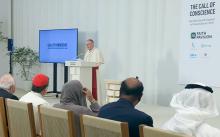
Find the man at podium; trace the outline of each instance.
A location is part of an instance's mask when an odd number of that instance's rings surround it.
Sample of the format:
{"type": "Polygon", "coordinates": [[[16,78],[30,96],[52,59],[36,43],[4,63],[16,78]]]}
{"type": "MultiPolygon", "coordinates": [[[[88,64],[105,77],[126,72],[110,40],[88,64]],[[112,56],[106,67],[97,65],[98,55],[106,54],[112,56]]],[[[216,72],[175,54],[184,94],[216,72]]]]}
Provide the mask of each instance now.
{"type": "Polygon", "coordinates": [[[94,98],[100,103],[101,99],[100,92],[100,78],[99,73],[98,69],[99,71],[99,66],[102,64],[104,64],[104,59],[101,53],[94,45],[94,41],[92,39],[88,39],[86,42],[87,49],[88,49],[84,57],[84,61],[88,62],[92,62],[96,63],[96,66],[92,68],[92,93],[94,98]]]}
{"type": "Polygon", "coordinates": [[[104,60],[102,55],[100,51],[95,47],[94,46],[94,41],[92,39],[88,39],[86,42],[87,49],[88,49],[84,57],[84,61],[89,62],[95,62],[98,68],[101,64],[104,64],[104,60]]]}

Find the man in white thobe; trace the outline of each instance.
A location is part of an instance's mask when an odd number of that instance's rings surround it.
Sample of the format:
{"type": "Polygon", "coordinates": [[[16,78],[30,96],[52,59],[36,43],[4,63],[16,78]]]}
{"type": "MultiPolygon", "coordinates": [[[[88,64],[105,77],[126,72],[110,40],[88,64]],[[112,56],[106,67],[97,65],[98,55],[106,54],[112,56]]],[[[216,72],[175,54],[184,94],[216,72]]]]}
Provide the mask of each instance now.
{"type": "Polygon", "coordinates": [[[208,119],[213,118],[219,115],[218,109],[212,93],[213,93],[213,90],[209,87],[202,84],[188,84],[185,88],[185,89],[178,93],[174,95],[170,104],[171,106],[172,107],[176,109],[176,114],[162,126],[163,129],[181,133],[186,134],[190,136],[197,137],[220,137],[220,130],[207,124],[206,121],[208,119]]]}
{"type": "Polygon", "coordinates": [[[95,47],[94,46],[94,41],[92,39],[88,39],[86,42],[87,49],[88,49],[84,57],[84,61],[88,62],[92,62],[96,63],[96,71],[97,87],[97,99],[100,104],[101,104],[101,86],[100,82],[101,83],[99,71],[99,68],[101,64],[104,64],[104,59],[101,52],[95,47]]]}

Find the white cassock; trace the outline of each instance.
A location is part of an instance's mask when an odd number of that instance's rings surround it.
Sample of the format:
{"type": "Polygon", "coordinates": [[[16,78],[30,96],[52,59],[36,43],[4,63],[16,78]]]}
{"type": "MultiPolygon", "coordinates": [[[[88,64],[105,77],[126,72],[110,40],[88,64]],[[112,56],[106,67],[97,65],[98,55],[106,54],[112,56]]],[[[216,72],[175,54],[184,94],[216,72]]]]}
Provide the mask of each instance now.
{"type": "Polygon", "coordinates": [[[91,51],[89,50],[87,51],[84,57],[84,61],[90,62],[94,62],[100,64],[98,65],[104,64],[104,60],[102,55],[100,51],[96,48],[94,47],[91,51]]]}
{"type": "MultiPolygon", "coordinates": [[[[102,64],[104,64],[104,59],[101,52],[96,48],[95,47],[91,50],[88,50],[85,55],[84,57],[84,61],[89,62],[93,62],[97,64],[99,66],[102,64]]],[[[102,104],[101,99],[102,101],[101,92],[101,80],[99,70],[98,68],[96,72],[97,78],[97,95],[98,101],[101,105],[102,104]]]]}

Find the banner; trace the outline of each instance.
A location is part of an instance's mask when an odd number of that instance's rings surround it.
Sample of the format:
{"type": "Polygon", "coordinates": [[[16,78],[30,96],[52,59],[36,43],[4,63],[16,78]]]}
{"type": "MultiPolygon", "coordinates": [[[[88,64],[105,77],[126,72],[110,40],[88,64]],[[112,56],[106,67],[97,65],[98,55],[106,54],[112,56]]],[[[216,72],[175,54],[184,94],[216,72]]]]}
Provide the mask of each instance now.
{"type": "Polygon", "coordinates": [[[182,9],[181,34],[180,46],[179,73],[179,83],[182,84],[195,83],[199,82],[211,86],[220,87],[220,15],[219,11],[220,9],[220,5],[219,0],[184,0],[182,5],[183,5],[182,9]]]}

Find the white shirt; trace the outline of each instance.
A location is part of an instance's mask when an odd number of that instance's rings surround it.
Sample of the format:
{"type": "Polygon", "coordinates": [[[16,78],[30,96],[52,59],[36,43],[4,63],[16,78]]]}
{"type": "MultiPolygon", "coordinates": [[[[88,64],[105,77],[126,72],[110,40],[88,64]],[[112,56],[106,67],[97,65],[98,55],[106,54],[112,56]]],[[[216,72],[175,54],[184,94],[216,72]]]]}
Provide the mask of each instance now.
{"type": "Polygon", "coordinates": [[[94,47],[92,50],[88,50],[85,55],[84,57],[84,61],[90,62],[94,62],[98,64],[103,64],[104,63],[104,59],[101,53],[98,49],[94,47]]]}
{"type": "Polygon", "coordinates": [[[204,122],[194,120],[190,119],[187,117],[180,115],[177,114],[173,117],[161,127],[162,129],[185,134],[195,137],[220,137],[220,130],[207,124],[204,122]]]}
{"type": "Polygon", "coordinates": [[[28,93],[21,97],[19,101],[30,103],[32,103],[34,112],[35,121],[36,133],[39,135],[41,135],[40,130],[39,118],[38,113],[38,106],[43,104],[45,105],[49,105],[49,104],[44,98],[43,100],[43,96],[39,93],[37,93],[32,91],[28,93]]]}
{"type": "Polygon", "coordinates": [[[38,105],[45,104],[49,105],[49,104],[44,98],[43,100],[43,96],[39,93],[37,93],[32,91],[28,93],[21,97],[19,101],[27,102],[32,103],[34,107],[37,107],[38,105]]]}
{"type": "Polygon", "coordinates": [[[209,92],[203,89],[197,88],[187,89],[187,88],[174,95],[171,101],[170,105],[175,109],[176,109],[176,114],[162,126],[163,129],[186,134],[195,137],[220,137],[220,130],[205,123],[207,119],[213,118],[219,115],[218,109],[215,101],[213,95],[209,92]]]}

